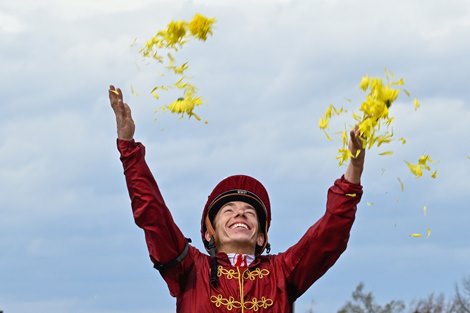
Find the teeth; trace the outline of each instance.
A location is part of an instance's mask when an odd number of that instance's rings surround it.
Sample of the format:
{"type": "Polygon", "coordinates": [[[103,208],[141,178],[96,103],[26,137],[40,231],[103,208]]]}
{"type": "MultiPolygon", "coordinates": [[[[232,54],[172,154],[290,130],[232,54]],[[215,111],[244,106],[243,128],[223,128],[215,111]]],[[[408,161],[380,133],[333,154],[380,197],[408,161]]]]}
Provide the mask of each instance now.
{"type": "Polygon", "coordinates": [[[240,227],[246,229],[248,229],[247,225],[246,225],[242,223],[238,223],[234,224],[231,228],[233,229],[234,228],[240,227]]]}

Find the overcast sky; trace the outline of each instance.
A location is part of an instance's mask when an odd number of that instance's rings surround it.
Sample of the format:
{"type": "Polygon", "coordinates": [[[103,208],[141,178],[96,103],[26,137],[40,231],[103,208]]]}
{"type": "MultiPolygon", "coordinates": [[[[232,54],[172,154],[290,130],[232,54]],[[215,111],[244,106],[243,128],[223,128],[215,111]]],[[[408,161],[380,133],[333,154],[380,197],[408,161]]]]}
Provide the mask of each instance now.
{"type": "MultiPolygon", "coordinates": [[[[365,191],[347,249],[335,266],[297,301],[296,312],[306,312],[313,302],[315,313],[337,312],[360,281],[375,294],[379,302],[401,299],[407,301],[434,293],[453,294],[455,284],[470,273],[469,207],[470,147],[470,99],[468,91],[470,78],[470,2],[466,0],[390,1],[366,0],[238,0],[178,1],[132,0],[0,0],[0,309],[7,313],[51,312],[56,313],[175,312],[175,302],[149,260],[142,232],[134,224],[115,141],[115,120],[106,95],[110,83],[122,87],[137,124],[136,138],[147,146],[147,160],[178,225],[195,246],[202,249],[198,225],[206,197],[221,178],[239,172],[260,178],[270,192],[273,214],[270,236],[274,254],[286,250],[323,214],[327,188],[344,172],[335,159],[339,141],[328,142],[317,126],[319,118],[330,103],[357,109],[364,96],[357,87],[362,75],[382,76],[386,67],[405,79],[406,88],[423,103],[420,109],[414,112],[411,98],[402,95],[392,108],[395,138],[406,137],[407,145],[392,143],[389,148],[369,150],[363,181],[365,191]],[[161,80],[161,68],[140,58],[138,51],[144,42],[173,19],[190,19],[198,12],[217,19],[213,36],[204,43],[190,42],[178,56],[180,62],[189,60],[190,74],[206,103],[196,112],[210,122],[206,124],[168,114],[154,114],[156,108],[165,103],[153,101],[148,91],[161,80]],[[430,154],[439,178],[413,178],[403,160],[415,162],[422,153],[430,154]],[[431,238],[410,238],[410,233],[425,233],[429,227],[432,231],[431,238]],[[378,156],[384,150],[394,150],[393,156],[378,156]],[[397,178],[405,182],[403,193],[397,178]],[[131,96],[131,86],[139,93],[131,96]]],[[[343,120],[331,126],[343,129],[343,120]]]]}

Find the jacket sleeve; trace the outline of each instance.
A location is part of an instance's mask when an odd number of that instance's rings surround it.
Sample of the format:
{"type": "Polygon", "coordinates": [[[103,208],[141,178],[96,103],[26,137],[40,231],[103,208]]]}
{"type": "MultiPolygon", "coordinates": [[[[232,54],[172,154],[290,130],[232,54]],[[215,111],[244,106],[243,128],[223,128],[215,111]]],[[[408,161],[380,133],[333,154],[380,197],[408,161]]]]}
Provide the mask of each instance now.
{"type": "Polygon", "coordinates": [[[354,221],[356,209],[362,195],[362,186],[357,184],[352,184],[342,177],[335,181],[333,186],[329,188],[327,197],[326,212],[314,225],[309,228],[300,241],[285,252],[280,254],[281,265],[284,271],[289,292],[289,297],[292,302],[299,297],[318,279],[335,263],[341,254],[345,251],[349,237],[351,227],[354,221]]]}
{"type": "MultiPolygon", "coordinates": [[[[148,166],[145,161],[145,147],[140,143],[136,143],[134,140],[128,141],[118,139],[117,144],[123,166],[134,218],[137,225],[144,230],[145,238],[151,260],[156,265],[167,264],[181,255],[187,244],[187,240],[174,222],[170,212],[166,205],[155,180],[148,166]]],[[[184,274],[184,269],[190,266],[190,262],[189,257],[185,257],[181,263],[185,263],[185,266],[178,264],[169,270],[161,273],[168,285],[171,294],[175,296],[179,293],[184,274]]]]}

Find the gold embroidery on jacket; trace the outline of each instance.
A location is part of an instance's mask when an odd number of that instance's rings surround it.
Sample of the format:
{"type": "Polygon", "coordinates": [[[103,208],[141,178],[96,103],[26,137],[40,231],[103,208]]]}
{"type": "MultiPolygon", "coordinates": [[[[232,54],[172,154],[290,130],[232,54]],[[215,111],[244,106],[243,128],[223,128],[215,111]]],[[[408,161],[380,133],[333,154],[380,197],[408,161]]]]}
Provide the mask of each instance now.
{"type": "MultiPolygon", "coordinates": [[[[225,306],[227,310],[231,311],[233,308],[238,309],[242,308],[242,302],[236,300],[232,297],[227,298],[223,298],[220,294],[216,296],[211,296],[211,302],[215,304],[216,307],[220,307],[221,305],[225,306]]],[[[257,311],[261,308],[265,309],[273,305],[273,300],[262,297],[260,300],[255,297],[250,301],[243,302],[243,309],[257,311]]]]}
{"type": "Polygon", "coordinates": [[[225,299],[220,293],[216,296],[211,296],[210,300],[217,307],[223,306],[230,311],[235,308],[240,309],[242,313],[246,310],[258,311],[261,307],[265,309],[273,305],[273,300],[265,297],[264,296],[259,299],[254,297],[249,301],[245,301],[244,296],[244,280],[254,280],[257,278],[262,279],[270,274],[269,270],[257,268],[252,271],[245,269],[241,274],[240,268],[232,269],[226,269],[221,266],[218,266],[218,277],[224,276],[228,279],[237,279],[239,284],[240,296],[240,301],[236,300],[232,295],[225,299]]]}
{"type": "MultiPolygon", "coordinates": [[[[251,271],[249,269],[245,269],[243,272],[243,278],[245,279],[256,280],[254,279],[259,278],[261,279],[270,274],[269,270],[265,269],[256,268],[255,270],[251,271]]],[[[220,278],[223,274],[228,279],[239,279],[239,275],[240,275],[239,271],[238,271],[234,269],[226,269],[219,265],[218,268],[218,272],[217,274],[220,278]]]]}

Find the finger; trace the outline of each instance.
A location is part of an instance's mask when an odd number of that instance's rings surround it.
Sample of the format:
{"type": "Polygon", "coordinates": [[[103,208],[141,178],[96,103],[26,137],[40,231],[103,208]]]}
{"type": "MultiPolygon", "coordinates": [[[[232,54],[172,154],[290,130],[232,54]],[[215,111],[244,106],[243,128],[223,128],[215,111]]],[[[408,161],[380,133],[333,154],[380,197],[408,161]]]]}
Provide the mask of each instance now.
{"type": "Polygon", "coordinates": [[[362,142],[359,137],[360,135],[358,129],[355,129],[350,131],[350,138],[352,145],[355,149],[362,149],[362,142]]]}
{"type": "Polygon", "coordinates": [[[125,103],[123,104],[124,108],[124,113],[125,117],[131,120],[132,120],[132,115],[130,107],[127,103],[125,103]]]}
{"type": "Polygon", "coordinates": [[[350,133],[350,137],[351,141],[355,144],[357,143],[357,135],[355,130],[351,130],[350,133]]]}
{"type": "Polygon", "coordinates": [[[108,92],[109,96],[110,102],[114,109],[115,102],[117,101],[117,92],[114,86],[110,84],[108,92]]]}
{"type": "Polygon", "coordinates": [[[117,92],[116,90],[118,98],[121,102],[125,102],[123,100],[123,96],[122,92],[120,88],[117,88],[117,92]]]}
{"type": "Polygon", "coordinates": [[[110,85],[109,92],[109,97],[111,104],[112,107],[116,114],[118,114],[122,116],[124,113],[123,102],[123,98],[121,89],[119,88],[116,89],[113,85],[110,85]]]}

